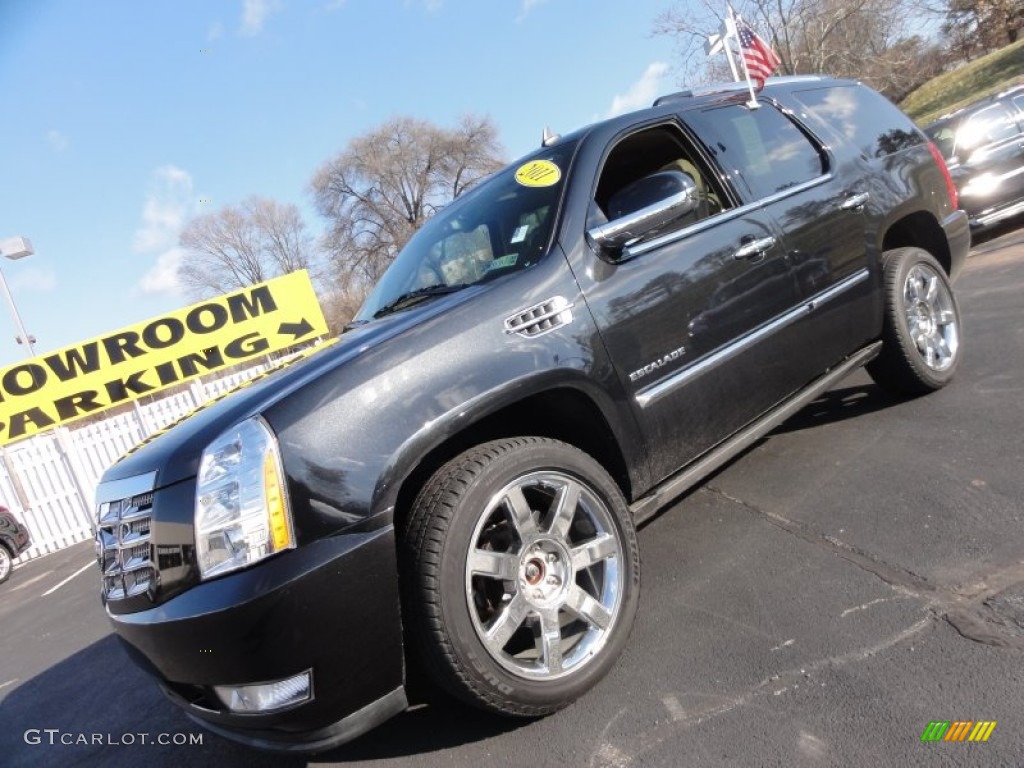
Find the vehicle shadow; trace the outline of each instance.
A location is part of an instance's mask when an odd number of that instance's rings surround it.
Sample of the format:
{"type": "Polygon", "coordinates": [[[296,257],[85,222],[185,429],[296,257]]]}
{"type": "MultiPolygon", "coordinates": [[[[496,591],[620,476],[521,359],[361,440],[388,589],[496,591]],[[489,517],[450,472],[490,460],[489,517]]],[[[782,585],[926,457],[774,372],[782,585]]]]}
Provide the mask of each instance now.
{"type": "Polygon", "coordinates": [[[409,756],[441,750],[484,739],[519,728],[529,721],[501,719],[448,700],[421,703],[360,738],[331,751],[312,756],[271,753],[251,749],[214,735],[196,724],[165,698],[153,680],[133,664],[112,633],[31,679],[22,680],[0,700],[0,762],[7,768],[26,768],[42,764],[131,768],[144,764],[150,768],[177,767],[185,763],[253,768],[288,768],[328,762],[341,763],[409,756]],[[161,738],[185,743],[156,743],[161,738]]]}
{"type": "Polygon", "coordinates": [[[531,720],[505,718],[478,710],[451,699],[436,696],[429,702],[413,703],[408,710],[354,741],[328,752],[312,756],[309,763],[342,763],[391,759],[435,752],[498,736],[529,724],[531,720]]]}
{"type": "Polygon", "coordinates": [[[813,401],[766,436],[766,439],[775,434],[783,434],[839,422],[889,408],[903,401],[901,398],[887,393],[873,383],[834,389],[813,401]]]}
{"type": "Polygon", "coordinates": [[[697,491],[714,483],[715,479],[750,453],[771,440],[772,436],[838,423],[847,419],[856,418],[897,405],[905,400],[897,396],[889,394],[873,383],[864,383],[831,390],[810,403],[790,418],[711,472],[697,484],[663,507],[653,516],[641,524],[642,528],[697,491]]]}
{"type": "Polygon", "coordinates": [[[131,662],[115,637],[109,635],[34,677],[21,682],[0,701],[0,722],[4,745],[2,763],[9,767],[46,765],[105,766],[173,766],[189,761],[205,763],[212,759],[219,765],[273,766],[305,765],[305,761],[257,754],[206,733],[166,700],[154,682],[131,662]],[[162,737],[187,742],[179,745],[156,743],[162,737]]]}

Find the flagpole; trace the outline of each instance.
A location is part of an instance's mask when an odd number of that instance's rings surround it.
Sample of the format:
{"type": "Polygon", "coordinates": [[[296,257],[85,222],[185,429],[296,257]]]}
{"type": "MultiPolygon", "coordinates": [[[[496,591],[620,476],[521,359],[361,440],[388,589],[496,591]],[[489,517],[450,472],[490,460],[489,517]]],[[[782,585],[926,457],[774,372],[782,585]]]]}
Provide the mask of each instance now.
{"type": "Polygon", "coordinates": [[[725,22],[726,33],[723,40],[723,45],[734,81],[739,82],[740,78],[733,55],[730,43],[730,40],[738,40],[737,30],[732,15],[732,7],[728,4],[727,9],[728,13],[725,22]]]}
{"type": "MultiPolygon", "coordinates": [[[[743,68],[750,94],[750,100],[747,104],[748,108],[754,110],[761,107],[756,98],[756,92],[749,72],[749,68],[746,60],[746,56],[742,56],[743,68]]],[[[730,17],[735,27],[735,21],[733,9],[730,4],[729,9],[730,13],[730,17]]]]}

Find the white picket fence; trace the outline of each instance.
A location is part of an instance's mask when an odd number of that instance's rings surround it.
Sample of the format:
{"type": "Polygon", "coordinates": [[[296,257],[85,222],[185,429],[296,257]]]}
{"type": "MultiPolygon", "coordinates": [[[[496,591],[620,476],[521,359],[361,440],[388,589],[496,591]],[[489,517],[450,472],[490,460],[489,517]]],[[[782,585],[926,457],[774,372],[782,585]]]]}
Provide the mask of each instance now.
{"type": "Polygon", "coordinates": [[[71,427],[38,435],[0,449],[0,499],[32,533],[32,546],[16,562],[48,554],[93,537],[94,502],[96,486],[105,469],[140,441],[209,400],[267,369],[266,363],[218,379],[194,380],[188,389],[139,406],[138,411],[117,414],[80,428],[71,427]]]}

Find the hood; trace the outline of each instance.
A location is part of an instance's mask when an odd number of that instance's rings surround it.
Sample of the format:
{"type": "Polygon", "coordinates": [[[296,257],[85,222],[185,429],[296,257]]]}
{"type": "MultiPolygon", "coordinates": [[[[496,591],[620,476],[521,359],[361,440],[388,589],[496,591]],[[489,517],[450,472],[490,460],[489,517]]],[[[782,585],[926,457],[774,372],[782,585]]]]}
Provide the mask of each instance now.
{"type": "Polygon", "coordinates": [[[284,364],[240,386],[229,394],[201,406],[182,419],[143,441],[104,472],[101,482],[105,483],[156,472],[153,490],[197,476],[201,453],[211,441],[234,424],[265,411],[281,400],[291,395],[310,382],[353,361],[370,350],[408,332],[415,327],[486,290],[488,285],[471,287],[454,294],[439,296],[432,300],[348,331],[322,349],[284,364]]]}

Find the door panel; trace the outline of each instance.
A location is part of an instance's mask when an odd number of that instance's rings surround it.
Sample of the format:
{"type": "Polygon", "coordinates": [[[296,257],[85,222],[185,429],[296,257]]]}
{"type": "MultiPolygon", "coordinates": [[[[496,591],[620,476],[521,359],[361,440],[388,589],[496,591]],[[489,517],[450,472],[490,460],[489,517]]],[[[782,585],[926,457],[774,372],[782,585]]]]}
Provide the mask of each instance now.
{"type": "Polygon", "coordinates": [[[764,211],[777,222],[782,230],[786,257],[793,269],[800,297],[815,306],[800,318],[795,329],[795,342],[804,351],[791,360],[799,369],[799,377],[805,384],[866,343],[874,325],[873,319],[877,314],[874,279],[868,279],[867,232],[864,209],[872,201],[857,177],[843,181],[829,176],[808,188],[764,204],[764,211]]]}
{"type": "Polygon", "coordinates": [[[743,344],[746,339],[795,307],[798,301],[796,282],[786,260],[775,225],[764,212],[749,208],[745,213],[727,212],[653,244],[622,263],[595,268],[580,282],[614,365],[632,399],[631,405],[649,445],[658,447],[650,455],[652,479],[661,480],[753,419],[794,389],[793,377],[782,353],[792,328],[769,332],[752,344],[743,344]],[[771,239],[776,242],[759,253],[744,255],[744,245],[771,239]]]}
{"type": "Polygon", "coordinates": [[[752,202],[756,202],[782,232],[781,248],[796,281],[798,296],[806,303],[807,311],[797,319],[791,341],[796,346],[786,358],[797,386],[808,383],[862,344],[872,330],[875,308],[871,301],[871,281],[864,280],[868,263],[868,238],[864,212],[872,203],[864,171],[848,163],[840,172],[834,156],[803,124],[766,101],[755,110],[737,103],[689,113],[685,116],[724,169],[743,180],[752,202]]]}

